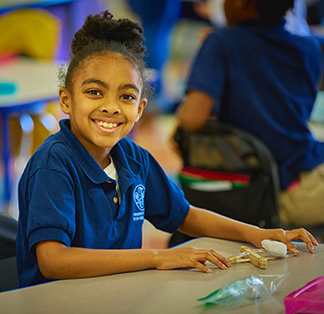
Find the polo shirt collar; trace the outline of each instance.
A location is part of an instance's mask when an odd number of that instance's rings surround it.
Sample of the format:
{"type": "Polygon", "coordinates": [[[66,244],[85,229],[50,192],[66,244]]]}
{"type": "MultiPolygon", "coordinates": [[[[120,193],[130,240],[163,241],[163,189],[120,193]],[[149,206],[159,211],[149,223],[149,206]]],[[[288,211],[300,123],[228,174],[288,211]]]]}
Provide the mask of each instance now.
{"type": "Polygon", "coordinates": [[[126,141],[126,139],[123,139],[115,145],[112,149],[110,153],[110,154],[114,161],[117,171],[123,171],[123,175],[124,175],[130,179],[131,178],[135,178],[140,172],[142,167],[140,163],[131,156],[123,149],[122,144],[123,141],[126,141]]]}
{"type": "MultiPolygon", "coordinates": [[[[100,184],[105,182],[109,180],[109,178],[105,172],[101,167],[89,153],[81,143],[74,135],[71,131],[70,119],[64,119],[59,122],[62,136],[64,141],[72,152],[75,158],[86,175],[92,182],[96,184],[100,184]]],[[[126,155],[121,146],[119,142],[112,148],[111,155],[114,160],[117,170],[125,171],[129,179],[133,179],[140,171],[140,164],[135,160],[126,155]]]]}
{"type": "Polygon", "coordinates": [[[118,177],[118,181],[121,193],[123,195],[128,187],[135,182],[135,179],[139,174],[142,168],[141,164],[135,160],[132,156],[131,157],[123,147],[122,143],[128,140],[122,139],[114,146],[110,152],[110,156],[111,156],[114,162],[117,171],[118,177]]]}

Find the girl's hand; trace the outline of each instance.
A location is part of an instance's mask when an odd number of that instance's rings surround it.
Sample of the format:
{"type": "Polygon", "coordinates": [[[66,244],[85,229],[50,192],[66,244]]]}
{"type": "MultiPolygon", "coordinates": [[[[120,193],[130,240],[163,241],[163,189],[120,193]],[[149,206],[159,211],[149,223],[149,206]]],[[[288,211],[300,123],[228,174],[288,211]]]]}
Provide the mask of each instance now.
{"type": "Polygon", "coordinates": [[[204,265],[207,260],[221,269],[225,269],[231,266],[231,263],[223,256],[216,251],[212,250],[198,249],[194,247],[183,247],[179,248],[178,247],[174,248],[168,249],[158,251],[158,261],[156,269],[165,270],[169,269],[182,268],[193,267],[199,269],[204,272],[209,273],[213,271],[204,265]]]}
{"type": "Polygon", "coordinates": [[[295,240],[304,242],[308,248],[309,252],[313,253],[314,251],[313,245],[317,246],[318,244],[315,238],[308,231],[303,228],[295,229],[288,231],[281,229],[259,229],[259,234],[253,239],[255,239],[252,243],[257,247],[261,247],[261,241],[266,239],[274,241],[278,241],[283,243],[287,245],[287,249],[293,254],[297,254],[299,253],[294,244],[289,241],[295,240]]]}

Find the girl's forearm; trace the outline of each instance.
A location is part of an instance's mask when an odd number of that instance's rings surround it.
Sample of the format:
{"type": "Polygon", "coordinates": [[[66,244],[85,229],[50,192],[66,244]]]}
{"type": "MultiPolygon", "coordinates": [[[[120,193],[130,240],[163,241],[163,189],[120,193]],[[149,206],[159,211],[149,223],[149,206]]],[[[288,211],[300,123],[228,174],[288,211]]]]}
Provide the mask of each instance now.
{"type": "Polygon", "coordinates": [[[93,277],[152,268],[156,268],[158,255],[158,250],[139,249],[127,250],[102,250],[90,249],[71,247],[67,247],[62,243],[54,241],[47,241],[37,244],[37,256],[40,269],[45,278],[52,280],[57,279],[78,278],[93,277]]]}
{"type": "Polygon", "coordinates": [[[191,206],[190,210],[185,220],[179,229],[183,233],[196,237],[206,236],[211,237],[232,240],[253,243],[253,239],[256,233],[257,233],[261,230],[258,227],[240,222],[223,216],[213,212],[191,206]]]}

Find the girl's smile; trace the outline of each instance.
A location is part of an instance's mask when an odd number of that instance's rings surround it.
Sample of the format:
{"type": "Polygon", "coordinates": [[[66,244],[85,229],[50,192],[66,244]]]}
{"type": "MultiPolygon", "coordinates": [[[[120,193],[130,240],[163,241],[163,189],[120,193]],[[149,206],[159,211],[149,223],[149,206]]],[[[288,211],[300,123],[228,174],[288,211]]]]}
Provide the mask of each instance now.
{"type": "Polygon", "coordinates": [[[142,83],[139,74],[131,62],[121,55],[116,53],[108,53],[98,56],[91,60],[85,60],[74,79],[72,91],[62,88],[60,90],[60,102],[63,112],[70,115],[71,126],[71,130],[88,151],[102,167],[106,167],[109,162],[108,154],[113,146],[130,132],[135,124],[140,118],[147,101],[141,98],[142,83]]]}
{"type": "Polygon", "coordinates": [[[121,122],[109,121],[94,119],[96,120],[93,120],[95,124],[96,124],[98,128],[104,132],[110,133],[116,131],[122,124],[121,122]]]}

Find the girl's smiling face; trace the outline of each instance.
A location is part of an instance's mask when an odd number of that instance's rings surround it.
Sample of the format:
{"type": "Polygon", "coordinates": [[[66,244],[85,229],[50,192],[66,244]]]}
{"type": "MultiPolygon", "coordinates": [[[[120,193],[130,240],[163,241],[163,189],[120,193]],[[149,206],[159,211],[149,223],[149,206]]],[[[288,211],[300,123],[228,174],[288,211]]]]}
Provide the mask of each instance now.
{"type": "Polygon", "coordinates": [[[142,84],[139,73],[130,61],[120,54],[116,53],[109,53],[86,59],[75,73],[73,81],[73,90],[70,91],[65,88],[60,88],[60,105],[64,113],[68,114],[70,117],[72,132],[101,166],[106,167],[109,163],[108,155],[111,149],[114,145],[131,131],[134,125],[140,118],[147,101],[141,98],[142,84]]]}

